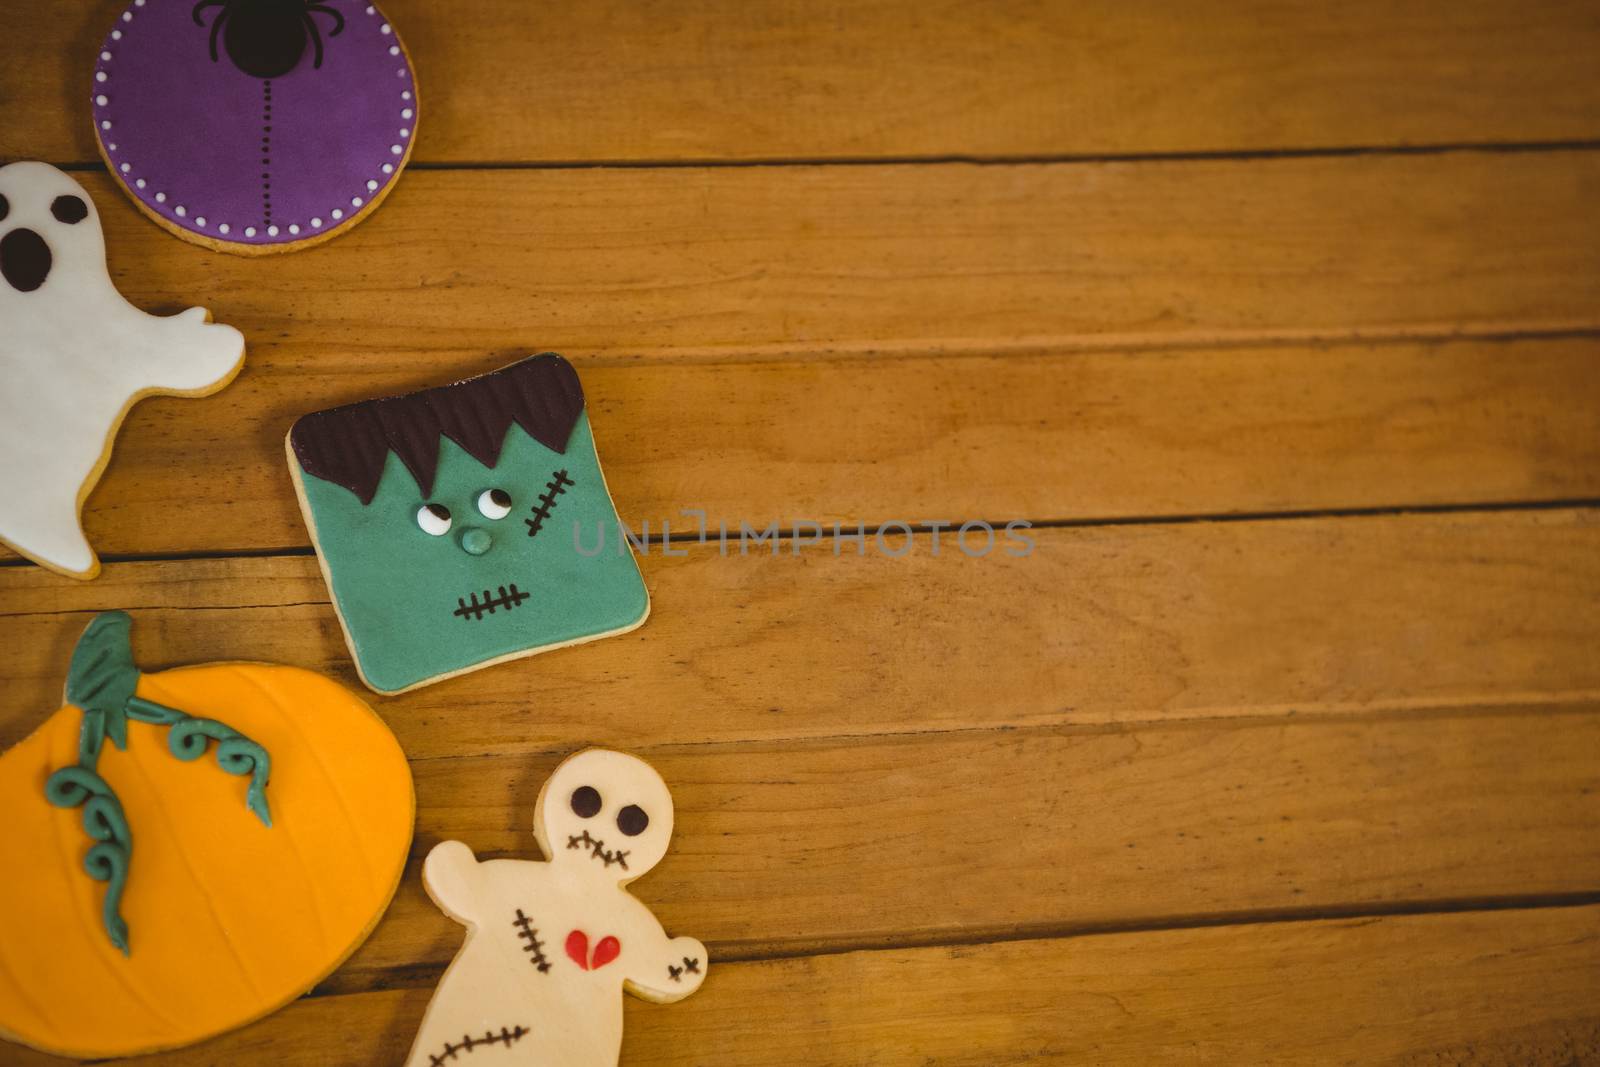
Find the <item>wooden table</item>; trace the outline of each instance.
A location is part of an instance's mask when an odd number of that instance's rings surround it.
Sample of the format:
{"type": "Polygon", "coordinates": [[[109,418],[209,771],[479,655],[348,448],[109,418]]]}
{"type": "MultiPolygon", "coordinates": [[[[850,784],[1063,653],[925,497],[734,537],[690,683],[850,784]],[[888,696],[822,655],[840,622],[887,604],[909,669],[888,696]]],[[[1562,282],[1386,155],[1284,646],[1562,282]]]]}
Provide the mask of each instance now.
{"type": "MultiPolygon", "coordinates": [[[[102,212],[116,282],[140,306],[167,312],[201,301],[248,336],[246,371],[215,399],[143,402],[129,419],[85,523],[109,563],[98,581],[77,584],[26,565],[0,566],[1,743],[13,742],[57,704],[67,654],[89,611],[133,609],[139,658],[151,667],[241,657],[305,665],[357,684],[284,469],[281,438],[297,413],[487,370],[533,350],[564,351],[582,371],[603,459],[623,517],[680,541],[641,559],[656,611],[640,632],[374,701],[413,759],[420,807],[413,861],[390,913],[355,957],[309,996],[261,1022],[159,1063],[397,1064],[461,931],[424,899],[415,861],[446,836],[491,854],[527,855],[536,788],[563,755],[592,742],[645,754],[674,785],[680,812],[674,853],[636,889],[674,931],[703,937],[716,964],[702,993],[675,1007],[628,1003],[625,1064],[1600,1063],[1600,6],[1584,2],[1172,2],[669,0],[386,2],[418,65],[424,112],[414,165],[374,218],[319,250],[259,261],[212,254],[170,238],[137,214],[94,163],[85,79],[120,0],[64,5],[12,2],[0,46],[0,155],[78,164],[102,212]],[[968,556],[936,522],[1030,520],[1033,551],[968,556]],[[682,542],[685,508],[786,535],[745,554],[682,542]],[[871,531],[898,519],[917,528],[903,556],[880,550],[871,531]]],[[[5,1047],[4,1063],[58,1063],[5,1047]]]]}

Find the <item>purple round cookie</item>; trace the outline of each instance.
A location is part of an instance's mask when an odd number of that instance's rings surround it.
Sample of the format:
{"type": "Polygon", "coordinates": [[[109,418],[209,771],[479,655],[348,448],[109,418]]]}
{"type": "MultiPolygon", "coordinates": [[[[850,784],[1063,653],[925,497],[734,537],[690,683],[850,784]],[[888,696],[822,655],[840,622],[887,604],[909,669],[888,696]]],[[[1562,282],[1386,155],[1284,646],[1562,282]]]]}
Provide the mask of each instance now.
{"type": "Polygon", "coordinates": [[[352,0],[132,0],[102,44],[93,75],[92,103],[96,135],[111,172],[145,213],[182,238],[238,253],[282,252],[319,242],[348,229],[374,209],[396,182],[414,143],[418,111],[411,63],[396,33],[376,6],[352,0]]]}

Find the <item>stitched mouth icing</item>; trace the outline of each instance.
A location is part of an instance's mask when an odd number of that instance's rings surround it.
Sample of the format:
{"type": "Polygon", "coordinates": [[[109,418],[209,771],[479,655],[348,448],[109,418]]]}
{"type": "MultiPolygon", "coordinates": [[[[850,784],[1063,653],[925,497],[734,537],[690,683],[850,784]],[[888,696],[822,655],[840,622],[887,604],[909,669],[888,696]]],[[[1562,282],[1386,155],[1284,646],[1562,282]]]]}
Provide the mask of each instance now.
{"type": "Polygon", "coordinates": [[[567,848],[571,850],[586,847],[590,849],[591,858],[603,860],[604,866],[608,868],[614,863],[620,866],[625,871],[629,869],[626,863],[627,850],[619,850],[609,851],[604,848],[603,840],[592,838],[586,829],[579,835],[569,835],[567,848]]]}
{"type": "Polygon", "coordinates": [[[518,607],[525,601],[531,598],[531,594],[519,590],[515,582],[508,585],[499,585],[497,594],[493,594],[487,589],[483,590],[481,602],[477,592],[470,594],[470,600],[458,598],[458,608],[451,614],[468,620],[480,619],[485,613],[493,615],[498,609],[504,608],[508,612],[518,607]]]}

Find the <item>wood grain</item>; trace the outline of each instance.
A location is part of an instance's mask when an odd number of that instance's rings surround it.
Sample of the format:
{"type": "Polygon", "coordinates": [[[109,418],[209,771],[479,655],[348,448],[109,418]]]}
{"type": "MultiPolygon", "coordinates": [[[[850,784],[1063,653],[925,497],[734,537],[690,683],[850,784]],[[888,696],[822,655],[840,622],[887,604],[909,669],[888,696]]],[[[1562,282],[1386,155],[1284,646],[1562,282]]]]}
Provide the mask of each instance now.
{"type": "MultiPolygon", "coordinates": [[[[1106,0],[1070,4],[1007,0],[980,5],[880,0],[745,3],[615,0],[531,9],[521,0],[478,0],[468,9],[424,0],[391,0],[383,5],[412,51],[422,86],[421,160],[525,162],[1127,154],[1500,141],[1555,141],[1600,137],[1600,86],[1591,75],[1600,29],[1592,4],[1571,0],[1543,3],[1534,15],[1510,0],[1395,4],[1354,0],[1331,14],[1321,4],[1254,0],[1208,9],[1201,18],[1179,0],[1130,6],[1106,0]]],[[[6,28],[20,43],[0,66],[1,156],[94,161],[87,102],[91,58],[124,0],[73,5],[11,5],[6,28]]]]}
{"type": "MultiPolygon", "coordinates": [[[[703,364],[652,358],[627,364],[581,359],[584,384],[609,487],[630,528],[693,533],[698,521],[685,508],[706,511],[710,526],[822,523],[1028,518],[1035,521],[1600,498],[1600,339],[1486,341],[881,359],[771,359],[703,364]]],[[[297,415],[361,395],[370,359],[322,342],[266,342],[253,347],[249,369],[225,394],[202,402],[148,402],[137,408],[120,438],[112,467],[85,511],[90,539],[102,553],[142,555],[304,547],[309,539],[284,466],[282,436],[297,415]]],[[[437,352],[430,370],[403,370],[379,391],[488,367],[482,356],[437,352]]]]}
{"type": "MultiPolygon", "coordinates": [[[[1404,1067],[1444,1064],[1561,1067],[1600,1060],[1600,974],[1594,966],[1600,909],[1592,906],[1506,912],[1497,911],[1114,934],[1066,939],[861,952],[715,966],[701,993],[677,1005],[627,1004],[623,1062],[671,1065],[951,1065],[965,1067],[1047,1063],[1386,1064],[1404,1067]]],[[[427,1000],[426,988],[303,999],[272,1018],[201,1046],[159,1057],[164,1066],[268,1062],[290,1067],[342,1067],[396,1063],[405,1055],[427,1000]]],[[[49,1067],[67,1062],[18,1051],[17,1067],[49,1067]]]]}
{"type": "Polygon", "coordinates": [[[288,257],[238,258],[173,241],[141,217],[101,175],[84,175],[102,215],[113,276],[132,301],[150,309],[202,302],[256,343],[315,339],[342,353],[342,389],[389,388],[438,374],[439,351],[472,352],[478,360],[541,348],[627,357],[653,353],[739,357],[826,351],[938,353],[1113,347],[1600,328],[1600,219],[1588,209],[1600,184],[1600,152],[1460,153],[1431,155],[995,166],[682,168],[569,171],[429,171],[410,174],[376,216],[337,241],[288,257]]]}
{"type": "MultiPolygon", "coordinates": [[[[1366,712],[1373,709],[1583,701],[1600,694],[1600,665],[1592,637],[1600,628],[1600,528],[1591,509],[1570,510],[1034,530],[1031,554],[968,557],[945,536],[937,557],[926,535],[910,546],[891,533],[885,555],[870,538],[862,556],[847,542],[757,547],[750,555],[693,545],[681,559],[651,553],[642,560],[656,612],[633,634],[461,676],[380,703],[410,757],[542,751],[596,740],[637,746],[722,740],[784,739],[943,729],[1366,712]]],[[[90,611],[121,608],[134,612],[137,659],[146,668],[240,657],[312,667],[359,687],[314,559],[277,557],[112,565],[93,583],[73,583],[33,568],[0,568],[0,637],[1,743],[13,741],[57,703],[70,650],[90,611]]]]}
{"type": "MultiPolygon", "coordinates": [[[[677,814],[673,853],[635,889],[671,930],[704,939],[718,957],[752,958],[934,940],[961,941],[1100,927],[1170,925],[1200,916],[1237,921],[1256,915],[1338,913],[1466,900],[1523,899],[1600,892],[1600,850],[1592,832],[1600,813],[1600,706],[1558,715],[1522,707],[1464,716],[1443,713],[1397,719],[963,732],[896,739],[677,747],[644,753],[672,784],[677,814]]],[[[459,929],[429,902],[420,886],[420,859],[440,839],[464,840],[481,855],[534,858],[531,815],[538,790],[562,753],[424,760],[415,764],[419,810],[415,854],[393,905],[371,938],[324,988],[343,992],[382,987],[400,973],[443,968],[460,942],[459,929]]]]}

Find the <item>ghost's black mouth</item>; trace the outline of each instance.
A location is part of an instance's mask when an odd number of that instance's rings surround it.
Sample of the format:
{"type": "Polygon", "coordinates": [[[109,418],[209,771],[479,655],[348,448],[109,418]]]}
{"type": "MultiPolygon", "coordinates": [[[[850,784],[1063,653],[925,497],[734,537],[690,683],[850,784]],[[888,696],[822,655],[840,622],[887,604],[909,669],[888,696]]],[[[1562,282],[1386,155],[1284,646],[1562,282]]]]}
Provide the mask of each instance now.
{"type": "Polygon", "coordinates": [[[452,614],[467,620],[475,620],[486,614],[493,614],[502,608],[508,612],[517,608],[525,601],[531,598],[531,594],[519,590],[515,583],[499,586],[497,594],[493,594],[487,589],[483,590],[481,601],[477,592],[470,594],[470,598],[458,598],[458,607],[452,614]]]}
{"type": "Polygon", "coordinates": [[[586,830],[579,835],[569,835],[567,848],[570,850],[582,848],[589,848],[591,858],[602,860],[607,868],[614,863],[620,866],[625,871],[629,870],[625,860],[629,852],[622,850],[609,851],[605,849],[603,840],[592,838],[586,830]]]}
{"type": "Polygon", "coordinates": [[[53,259],[49,246],[39,234],[28,228],[18,228],[7,234],[0,242],[0,274],[11,287],[21,292],[31,292],[41,287],[51,270],[53,259]]]}

